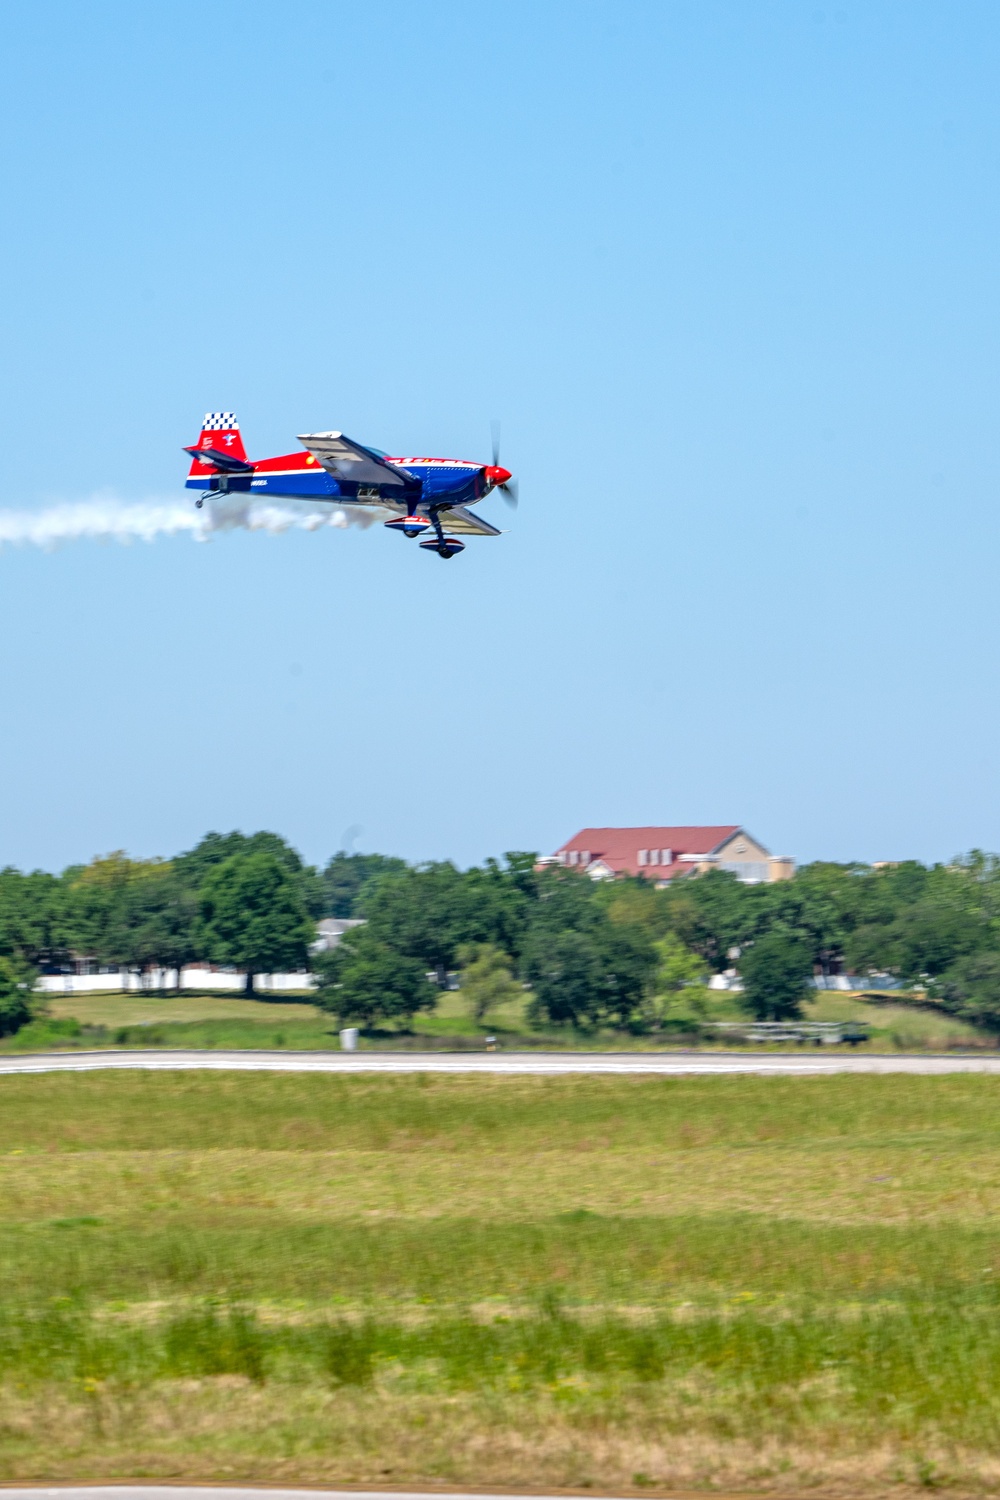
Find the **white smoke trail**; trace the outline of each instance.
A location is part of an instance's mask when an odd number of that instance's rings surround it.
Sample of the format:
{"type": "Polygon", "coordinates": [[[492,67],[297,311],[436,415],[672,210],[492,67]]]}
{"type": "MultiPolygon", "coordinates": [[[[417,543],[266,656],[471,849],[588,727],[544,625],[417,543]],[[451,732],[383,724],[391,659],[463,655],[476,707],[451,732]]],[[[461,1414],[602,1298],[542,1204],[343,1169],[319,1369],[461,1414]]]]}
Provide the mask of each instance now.
{"type": "Polygon", "coordinates": [[[110,497],[96,497],[88,501],[59,503],[40,510],[0,510],[0,548],[6,545],[31,545],[50,550],[65,542],[86,539],[112,540],[125,543],[135,540],[150,542],[159,537],[188,533],[197,541],[208,541],[217,532],[237,530],[262,531],[277,535],[292,529],[312,531],[327,527],[342,529],[352,525],[366,528],[382,517],[379,513],[347,510],[333,502],[260,499],[244,495],[207,500],[202,510],[180,502],[123,502],[110,497]]]}

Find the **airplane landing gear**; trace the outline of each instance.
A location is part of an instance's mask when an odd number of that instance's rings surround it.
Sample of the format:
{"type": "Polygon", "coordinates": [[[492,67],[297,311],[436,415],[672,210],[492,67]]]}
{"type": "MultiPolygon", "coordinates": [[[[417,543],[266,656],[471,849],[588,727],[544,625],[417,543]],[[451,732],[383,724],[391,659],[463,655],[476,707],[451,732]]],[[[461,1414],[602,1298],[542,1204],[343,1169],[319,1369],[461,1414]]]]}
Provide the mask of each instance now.
{"type": "Polygon", "coordinates": [[[441,542],[431,539],[423,541],[419,544],[422,549],[437,552],[439,556],[447,560],[464,550],[465,544],[456,538],[442,536],[441,542]]]}
{"type": "Polygon", "coordinates": [[[434,527],[435,535],[434,540],[429,538],[420,542],[421,550],[436,551],[439,556],[447,560],[464,550],[465,544],[456,538],[444,536],[439,515],[437,509],[432,509],[429,513],[431,523],[434,527]]]}
{"type": "Polygon", "coordinates": [[[384,525],[388,528],[402,531],[405,536],[412,539],[429,529],[430,523],[418,512],[386,521],[384,525]]]}

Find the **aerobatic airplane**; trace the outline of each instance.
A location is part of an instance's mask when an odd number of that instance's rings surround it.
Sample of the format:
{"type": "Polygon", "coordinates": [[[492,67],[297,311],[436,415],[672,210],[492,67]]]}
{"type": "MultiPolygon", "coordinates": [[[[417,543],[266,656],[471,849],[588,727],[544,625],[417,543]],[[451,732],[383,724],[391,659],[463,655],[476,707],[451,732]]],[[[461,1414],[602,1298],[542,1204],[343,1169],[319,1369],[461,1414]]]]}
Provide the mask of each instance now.
{"type": "Polygon", "coordinates": [[[486,465],[470,461],[423,457],[394,457],[350,439],[339,431],[299,435],[304,451],[248,462],[236,418],[232,412],[207,413],[197,445],[184,449],[193,459],[185,487],[203,492],[195,503],[200,507],[206,496],[238,495],[290,497],[306,501],[333,501],[344,508],[393,513],[383,524],[411,538],[428,533],[419,545],[447,560],[465,549],[462,540],[444,531],[473,535],[498,536],[500,530],[467,509],[497,487],[512,506],[517,503],[517,488],[510,472],[499,465],[498,428],[493,431],[493,463],[486,465]]]}

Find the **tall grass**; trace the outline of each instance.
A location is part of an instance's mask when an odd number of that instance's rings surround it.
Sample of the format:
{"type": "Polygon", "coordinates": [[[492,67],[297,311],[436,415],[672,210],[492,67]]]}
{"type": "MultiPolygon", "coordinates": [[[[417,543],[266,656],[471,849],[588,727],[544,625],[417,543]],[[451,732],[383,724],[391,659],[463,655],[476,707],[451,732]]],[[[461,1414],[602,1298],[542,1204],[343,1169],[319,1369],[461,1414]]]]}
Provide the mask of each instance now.
{"type": "Polygon", "coordinates": [[[527,1221],[380,1218],[375,1222],[301,1222],[259,1212],[253,1215],[232,1211],[228,1222],[200,1223],[185,1215],[137,1226],[86,1213],[29,1225],[0,1226],[0,1295],[32,1305],[51,1295],[135,1301],[213,1296],[362,1307],[501,1302],[517,1307],[557,1285],[567,1305],[660,1307],[691,1299],[708,1306],[743,1295],[774,1307],[803,1301],[869,1303],[900,1297],[990,1299],[1000,1280],[1000,1225],[821,1225],[742,1214],[652,1218],[570,1213],[527,1221]]]}
{"type": "Polygon", "coordinates": [[[744,1307],[695,1316],[639,1318],[570,1316],[554,1298],[525,1317],[480,1320],[468,1314],[431,1314],[417,1321],[378,1319],[273,1323],[240,1308],[199,1307],[158,1323],[126,1324],[67,1305],[32,1313],[8,1309],[0,1313],[0,1379],[28,1382],[107,1382],[123,1386],[189,1377],[241,1376],[250,1382],[357,1386],[447,1392],[493,1390],[526,1392],[574,1387],[578,1396],[610,1399],[640,1387],[654,1402],[658,1392],[686,1386],[689,1420],[696,1425],[749,1432],[759,1422],[801,1435],[818,1420],[879,1429],[902,1440],[934,1434],[963,1444],[994,1445],[1000,1438],[1000,1300],[988,1303],[908,1304],[847,1314],[807,1307],[779,1318],[744,1307]]]}

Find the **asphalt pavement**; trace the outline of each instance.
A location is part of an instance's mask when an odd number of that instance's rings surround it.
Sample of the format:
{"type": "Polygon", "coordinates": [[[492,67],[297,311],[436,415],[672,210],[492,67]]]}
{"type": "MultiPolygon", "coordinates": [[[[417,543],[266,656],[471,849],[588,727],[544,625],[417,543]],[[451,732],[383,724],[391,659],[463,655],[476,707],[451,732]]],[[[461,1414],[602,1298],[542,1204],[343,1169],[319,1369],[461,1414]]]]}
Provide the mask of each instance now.
{"type": "Polygon", "coordinates": [[[882,1054],[863,1052],[829,1052],[825,1047],[799,1053],[734,1052],[556,1053],[532,1052],[463,1053],[431,1052],[318,1052],[223,1050],[97,1050],[0,1056],[0,1074],[110,1069],[255,1071],[345,1073],[578,1074],[641,1074],[674,1075],[736,1074],[819,1075],[839,1073],[909,1073],[913,1074],[1000,1073],[1000,1054],[882,1054]]]}

